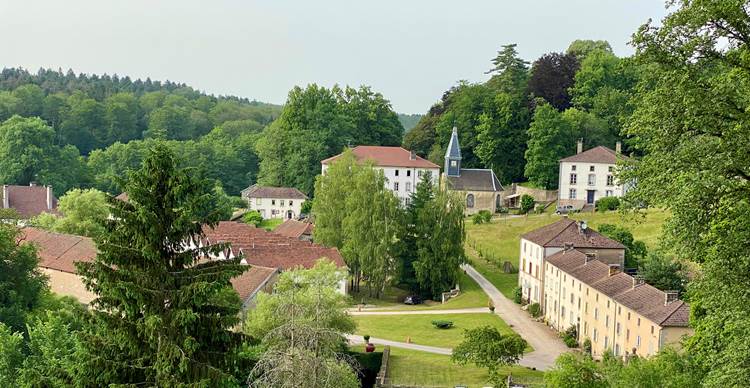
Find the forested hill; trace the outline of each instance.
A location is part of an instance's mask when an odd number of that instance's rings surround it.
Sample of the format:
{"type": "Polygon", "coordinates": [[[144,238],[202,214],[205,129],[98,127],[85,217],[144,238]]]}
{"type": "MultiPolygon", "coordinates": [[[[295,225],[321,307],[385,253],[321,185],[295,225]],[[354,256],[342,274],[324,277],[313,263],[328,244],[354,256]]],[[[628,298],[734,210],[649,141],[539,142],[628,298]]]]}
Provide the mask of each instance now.
{"type": "Polygon", "coordinates": [[[160,137],[179,140],[196,139],[208,133],[211,129],[229,121],[241,121],[249,129],[259,130],[272,121],[280,114],[281,107],[237,97],[208,95],[181,83],[144,80],[118,76],[75,74],[71,69],[66,72],[40,69],[35,75],[23,69],[7,68],[0,73],[0,122],[16,114],[26,117],[40,117],[56,130],[55,142],[59,145],[71,144],[77,147],[81,154],[86,155],[95,149],[104,148],[114,143],[150,137],[160,137]]]}

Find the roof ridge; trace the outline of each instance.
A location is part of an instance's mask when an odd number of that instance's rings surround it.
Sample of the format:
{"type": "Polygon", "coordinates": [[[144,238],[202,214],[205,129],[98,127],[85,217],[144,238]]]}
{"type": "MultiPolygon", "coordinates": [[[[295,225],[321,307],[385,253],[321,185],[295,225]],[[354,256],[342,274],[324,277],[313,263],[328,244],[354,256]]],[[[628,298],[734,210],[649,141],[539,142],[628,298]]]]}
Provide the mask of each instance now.
{"type": "Polygon", "coordinates": [[[661,326],[679,310],[682,306],[686,304],[685,302],[680,299],[676,299],[678,300],[674,301],[679,303],[674,303],[675,306],[673,310],[662,319],[658,324],[661,326]]]}

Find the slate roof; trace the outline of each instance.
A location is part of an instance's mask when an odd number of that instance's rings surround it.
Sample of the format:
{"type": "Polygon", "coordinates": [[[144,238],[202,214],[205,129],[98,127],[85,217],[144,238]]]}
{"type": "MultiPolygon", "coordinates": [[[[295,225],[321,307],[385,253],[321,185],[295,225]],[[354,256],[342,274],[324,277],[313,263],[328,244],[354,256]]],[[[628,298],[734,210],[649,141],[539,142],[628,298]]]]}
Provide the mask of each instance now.
{"type": "Polygon", "coordinates": [[[291,219],[288,219],[276,227],[273,231],[273,233],[283,236],[289,237],[297,239],[304,235],[311,235],[314,227],[311,223],[299,221],[291,219]]]}
{"type": "Polygon", "coordinates": [[[560,162],[573,162],[594,163],[615,164],[620,159],[629,159],[623,155],[619,155],[613,150],[604,146],[598,146],[577,154],[561,159],[560,162]]]}
{"type": "Polygon", "coordinates": [[[246,262],[251,265],[288,270],[299,267],[312,268],[319,259],[326,258],[330,260],[340,267],[346,266],[343,258],[336,248],[329,248],[307,241],[302,241],[295,238],[287,237],[242,223],[227,221],[222,221],[215,228],[203,227],[207,244],[224,243],[230,243],[233,255],[243,254],[246,262]]]}
{"type": "Polygon", "coordinates": [[[564,247],[566,243],[571,243],[576,248],[624,249],[625,247],[619,242],[608,238],[593,230],[589,227],[582,231],[580,228],[580,223],[574,220],[565,217],[558,221],[527,233],[521,236],[522,238],[544,247],[564,247]]]}
{"type": "Polygon", "coordinates": [[[462,159],[461,155],[459,142],[458,138],[457,127],[453,126],[452,132],[450,140],[448,146],[446,150],[445,157],[447,159],[462,159]]]}
{"type": "Polygon", "coordinates": [[[633,277],[622,272],[609,276],[609,265],[595,259],[587,259],[585,254],[575,249],[571,249],[558,252],[546,258],[547,263],[551,264],[575,278],[650,320],[663,327],[687,327],[689,323],[689,305],[679,299],[666,304],[666,293],[648,284],[636,284],[633,277]]]}
{"type": "MultiPolygon", "coordinates": [[[[413,160],[411,157],[411,152],[401,147],[377,146],[357,146],[352,149],[352,152],[359,162],[368,160],[373,162],[376,166],[387,167],[425,168],[432,168],[439,169],[439,166],[415,154],[413,160]]],[[[343,154],[340,154],[321,161],[321,164],[327,165],[339,158],[343,154]]]]}
{"type": "Polygon", "coordinates": [[[306,195],[296,188],[282,187],[274,187],[266,186],[252,185],[242,191],[243,195],[249,198],[262,198],[295,199],[309,199],[306,195]]]}
{"type": "Polygon", "coordinates": [[[451,190],[468,191],[479,191],[498,192],[504,190],[493,170],[489,169],[461,169],[459,176],[446,176],[447,181],[451,190]]]}
{"type": "Polygon", "coordinates": [[[57,199],[49,187],[52,204],[48,207],[47,196],[48,187],[42,186],[27,186],[3,185],[3,189],[0,193],[0,208],[4,207],[5,200],[3,196],[7,191],[8,208],[13,208],[22,218],[32,218],[44,212],[56,213],[57,199]]]}
{"type": "Polygon", "coordinates": [[[258,266],[250,266],[250,268],[241,275],[230,280],[233,286],[233,287],[238,294],[241,300],[244,302],[251,298],[267,285],[271,278],[280,272],[278,268],[270,268],[258,266]]]}
{"type": "Polygon", "coordinates": [[[39,266],[41,267],[74,274],[76,273],[75,262],[89,262],[93,261],[97,254],[97,249],[92,239],[85,237],[51,232],[33,227],[27,227],[21,230],[20,242],[34,244],[37,248],[40,259],[39,266]]]}

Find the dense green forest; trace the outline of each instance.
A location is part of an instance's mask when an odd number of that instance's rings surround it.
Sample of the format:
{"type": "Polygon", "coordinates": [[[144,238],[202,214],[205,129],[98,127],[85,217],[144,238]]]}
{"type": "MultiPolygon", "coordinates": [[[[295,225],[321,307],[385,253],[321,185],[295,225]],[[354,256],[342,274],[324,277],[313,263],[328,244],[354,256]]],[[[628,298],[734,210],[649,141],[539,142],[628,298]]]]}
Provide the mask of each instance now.
{"type": "Polygon", "coordinates": [[[398,116],[399,120],[404,128],[404,132],[407,133],[416,126],[416,125],[422,117],[422,114],[407,114],[399,113],[398,116]]]}

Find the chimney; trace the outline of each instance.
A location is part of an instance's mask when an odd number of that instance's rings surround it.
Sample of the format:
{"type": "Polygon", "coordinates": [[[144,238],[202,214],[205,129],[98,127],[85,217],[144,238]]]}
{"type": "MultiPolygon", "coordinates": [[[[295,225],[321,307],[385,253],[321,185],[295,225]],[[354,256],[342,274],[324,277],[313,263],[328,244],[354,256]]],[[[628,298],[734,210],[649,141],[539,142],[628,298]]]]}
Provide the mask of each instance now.
{"type": "Polygon", "coordinates": [[[8,185],[3,185],[2,198],[2,208],[10,208],[9,202],[9,198],[8,185]]]}
{"type": "Polygon", "coordinates": [[[29,184],[30,187],[34,187],[38,185],[37,184],[35,181],[30,181],[29,184]]]}
{"type": "Polygon", "coordinates": [[[583,152],[583,140],[582,138],[577,140],[577,149],[576,153],[579,154],[583,152]]]}
{"type": "Polygon", "coordinates": [[[632,277],[632,288],[634,289],[639,286],[643,284],[644,284],[644,280],[642,276],[637,275],[632,277]]]}
{"type": "Polygon", "coordinates": [[[678,300],[678,291],[665,291],[665,300],[664,305],[666,306],[675,301],[678,300]]]}
{"type": "Polygon", "coordinates": [[[588,227],[585,221],[579,221],[578,224],[579,232],[583,235],[586,231],[588,227]]]}
{"type": "Polygon", "coordinates": [[[616,143],[615,150],[616,154],[621,154],[622,150],[622,143],[621,141],[617,141],[616,143]]]}
{"type": "Polygon", "coordinates": [[[573,243],[569,242],[565,242],[564,245],[564,251],[568,251],[573,249],[573,243]]]}
{"type": "Polygon", "coordinates": [[[416,155],[415,151],[410,151],[410,160],[416,160],[416,155]]]}
{"type": "Polygon", "coordinates": [[[620,268],[619,264],[609,264],[609,269],[608,276],[610,277],[618,273],[620,268]]]}
{"type": "Polygon", "coordinates": [[[47,209],[49,210],[53,209],[53,199],[54,195],[52,191],[52,187],[50,186],[46,186],[46,195],[47,209]]]}
{"type": "Polygon", "coordinates": [[[595,253],[586,253],[585,256],[585,264],[592,261],[597,259],[597,254],[595,253]]]}

